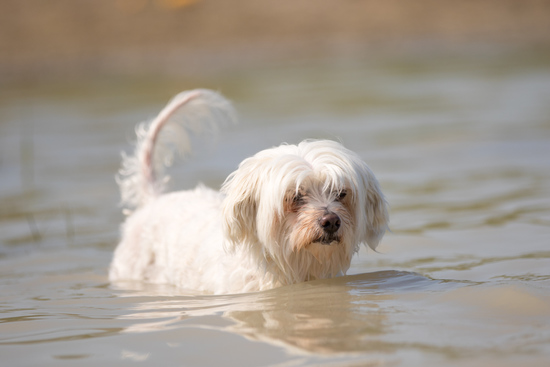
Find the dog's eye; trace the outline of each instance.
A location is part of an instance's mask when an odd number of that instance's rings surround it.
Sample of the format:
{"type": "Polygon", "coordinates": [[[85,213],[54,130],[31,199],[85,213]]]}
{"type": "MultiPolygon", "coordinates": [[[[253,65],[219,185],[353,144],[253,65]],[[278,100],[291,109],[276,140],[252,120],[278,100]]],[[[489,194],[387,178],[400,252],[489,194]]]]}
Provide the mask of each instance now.
{"type": "Polygon", "coordinates": [[[344,191],[339,192],[336,198],[337,201],[343,200],[346,197],[347,193],[344,189],[344,191]]]}
{"type": "Polygon", "coordinates": [[[303,194],[297,193],[293,198],[293,203],[297,205],[299,205],[303,204],[304,198],[303,194]]]}

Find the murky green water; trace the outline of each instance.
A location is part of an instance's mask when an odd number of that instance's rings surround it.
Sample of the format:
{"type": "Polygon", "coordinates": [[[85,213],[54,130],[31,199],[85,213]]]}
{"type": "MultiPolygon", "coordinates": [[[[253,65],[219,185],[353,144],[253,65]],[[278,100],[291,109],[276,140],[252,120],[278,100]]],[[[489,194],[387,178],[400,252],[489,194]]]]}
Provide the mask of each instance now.
{"type": "Polygon", "coordinates": [[[366,63],[308,66],[255,70],[195,80],[97,80],[80,83],[5,86],[0,91],[0,356],[6,366],[112,365],[255,366],[349,365],[448,366],[546,366],[550,358],[550,64],[549,60],[505,55],[488,57],[389,59],[366,63]],[[235,102],[243,123],[229,128],[212,143],[197,142],[198,152],[186,164],[174,169],[176,188],[193,187],[198,180],[217,187],[242,159],[261,149],[306,138],[337,138],[367,161],[380,180],[391,206],[392,232],[386,235],[378,253],[364,251],[355,259],[348,277],[305,283],[264,292],[233,296],[208,296],[183,293],[174,288],[132,283],[121,289],[108,284],[106,272],[122,218],[114,176],[120,162],[120,151],[129,147],[135,123],[151,117],[178,91],[198,87],[216,88],[235,102]]]}

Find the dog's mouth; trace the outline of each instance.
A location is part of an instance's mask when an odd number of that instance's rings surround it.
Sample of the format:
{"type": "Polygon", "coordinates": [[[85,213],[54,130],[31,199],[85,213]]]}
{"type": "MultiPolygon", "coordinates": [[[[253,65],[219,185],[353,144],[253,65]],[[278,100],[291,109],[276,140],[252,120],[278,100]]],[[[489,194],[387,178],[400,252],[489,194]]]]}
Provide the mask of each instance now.
{"type": "Polygon", "coordinates": [[[340,240],[339,236],[333,235],[329,235],[325,234],[319,238],[315,242],[319,243],[323,245],[330,245],[334,243],[338,243],[340,240]]]}

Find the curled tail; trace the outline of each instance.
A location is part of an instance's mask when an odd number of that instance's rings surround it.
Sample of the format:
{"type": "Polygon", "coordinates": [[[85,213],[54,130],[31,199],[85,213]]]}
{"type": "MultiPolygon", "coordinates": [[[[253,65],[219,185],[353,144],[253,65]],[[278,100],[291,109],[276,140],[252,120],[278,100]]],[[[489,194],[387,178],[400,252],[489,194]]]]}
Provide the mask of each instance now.
{"type": "Polygon", "coordinates": [[[189,132],[197,133],[205,131],[217,131],[218,127],[227,122],[235,122],[235,114],[231,103],[222,96],[214,91],[203,89],[182,92],[175,96],[167,105],[151,122],[138,125],[136,129],[137,141],[133,155],[123,154],[122,166],[116,179],[121,191],[122,203],[128,212],[145,204],[162,193],[169,178],[164,172],[164,168],[172,164],[174,150],[183,155],[190,151],[189,132]]]}

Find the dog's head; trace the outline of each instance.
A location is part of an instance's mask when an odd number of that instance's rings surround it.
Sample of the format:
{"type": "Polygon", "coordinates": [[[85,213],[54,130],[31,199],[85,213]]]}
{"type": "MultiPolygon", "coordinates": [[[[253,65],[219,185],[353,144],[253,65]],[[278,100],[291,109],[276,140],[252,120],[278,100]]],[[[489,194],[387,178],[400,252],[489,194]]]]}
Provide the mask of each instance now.
{"type": "Polygon", "coordinates": [[[237,170],[231,174],[221,189],[226,195],[223,211],[224,234],[233,248],[243,247],[252,254],[273,261],[277,270],[287,278],[283,283],[289,283],[315,278],[325,278],[347,271],[352,255],[358,250],[361,243],[366,243],[374,250],[387,229],[388,219],[387,207],[377,180],[367,165],[354,153],[336,142],[323,140],[317,141],[308,140],[296,145],[284,145],[262,151],[242,162],[237,170]]]}

